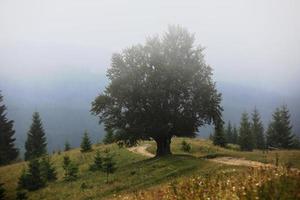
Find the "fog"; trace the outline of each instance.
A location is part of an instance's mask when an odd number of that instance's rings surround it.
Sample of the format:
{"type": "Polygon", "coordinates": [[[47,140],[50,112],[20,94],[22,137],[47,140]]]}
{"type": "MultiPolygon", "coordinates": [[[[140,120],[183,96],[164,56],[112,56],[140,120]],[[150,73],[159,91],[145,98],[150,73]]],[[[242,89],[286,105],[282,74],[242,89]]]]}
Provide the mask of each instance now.
{"type": "Polygon", "coordinates": [[[285,97],[299,98],[300,72],[300,0],[275,0],[263,1],[259,0],[237,1],[169,1],[113,0],[105,1],[87,0],[34,0],[21,1],[13,0],[0,0],[0,88],[9,101],[10,109],[16,112],[12,114],[16,119],[19,114],[15,103],[11,103],[12,98],[17,102],[23,102],[23,108],[29,105],[36,110],[57,101],[51,101],[54,93],[63,97],[56,100],[65,100],[64,104],[66,108],[71,100],[83,105],[89,110],[90,101],[102,90],[106,82],[105,73],[110,64],[110,59],[112,54],[132,45],[144,42],[147,37],[158,34],[162,34],[170,24],[180,24],[196,35],[197,43],[206,48],[204,52],[206,61],[214,70],[214,79],[219,84],[226,83],[267,91],[282,97],[278,102],[287,103],[285,97]],[[44,105],[40,104],[37,100],[40,96],[43,90],[44,105]],[[80,90],[75,97],[70,97],[76,90],[80,90]]]}
{"type": "Polygon", "coordinates": [[[215,78],[219,81],[227,81],[265,87],[280,92],[288,92],[282,90],[294,89],[300,74],[300,21],[300,1],[290,1],[199,1],[149,1],[80,1],[76,0],[64,1],[31,1],[0,0],[0,53],[1,79],[22,81],[21,79],[35,79],[45,73],[50,80],[58,75],[75,69],[93,73],[104,73],[109,64],[111,54],[131,45],[144,41],[147,36],[163,33],[169,24],[180,24],[196,35],[197,42],[206,48],[205,52],[207,61],[215,70],[215,78]]]}

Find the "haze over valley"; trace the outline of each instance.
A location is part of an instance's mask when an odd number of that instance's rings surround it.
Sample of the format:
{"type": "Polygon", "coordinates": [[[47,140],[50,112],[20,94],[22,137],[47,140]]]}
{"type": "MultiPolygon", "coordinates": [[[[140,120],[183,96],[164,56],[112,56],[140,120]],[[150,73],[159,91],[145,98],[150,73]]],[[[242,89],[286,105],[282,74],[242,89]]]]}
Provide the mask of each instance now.
{"type": "MultiPolygon", "coordinates": [[[[299,134],[300,108],[299,104],[300,46],[300,26],[298,20],[300,16],[298,11],[299,1],[288,1],[284,4],[280,1],[273,1],[271,6],[267,2],[257,1],[240,2],[240,1],[213,2],[192,1],[187,5],[181,1],[149,2],[133,1],[109,1],[101,2],[91,1],[87,3],[82,1],[33,1],[19,2],[13,1],[0,1],[0,85],[8,111],[8,116],[15,121],[15,125],[17,141],[20,146],[24,143],[33,112],[37,110],[41,114],[48,140],[50,150],[61,148],[65,140],[69,140],[74,146],[79,146],[80,136],[85,129],[89,131],[94,143],[103,137],[103,127],[98,125],[97,118],[89,113],[92,101],[107,85],[106,70],[110,65],[111,55],[131,45],[144,42],[146,37],[161,33],[171,24],[181,24],[195,35],[197,43],[204,47],[205,60],[213,69],[213,78],[223,95],[224,119],[238,124],[242,111],[251,112],[255,105],[262,114],[263,122],[267,124],[275,107],[286,103],[291,111],[295,134],[299,134]]],[[[206,136],[212,131],[208,128],[203,128],[199,136],[206,136]]]]}

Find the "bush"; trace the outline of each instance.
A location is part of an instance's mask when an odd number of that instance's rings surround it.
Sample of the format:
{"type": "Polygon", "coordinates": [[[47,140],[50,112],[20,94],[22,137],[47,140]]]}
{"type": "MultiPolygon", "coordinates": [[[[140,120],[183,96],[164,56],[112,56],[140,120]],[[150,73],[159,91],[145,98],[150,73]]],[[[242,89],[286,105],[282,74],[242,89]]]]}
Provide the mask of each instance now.
{"type": "Polygon", "coordinates": [[[191,152],[191,144],[186,142],[185,140],[183,141],[182,141],[181,145],[181,149],[185,152],[191,152]]]}

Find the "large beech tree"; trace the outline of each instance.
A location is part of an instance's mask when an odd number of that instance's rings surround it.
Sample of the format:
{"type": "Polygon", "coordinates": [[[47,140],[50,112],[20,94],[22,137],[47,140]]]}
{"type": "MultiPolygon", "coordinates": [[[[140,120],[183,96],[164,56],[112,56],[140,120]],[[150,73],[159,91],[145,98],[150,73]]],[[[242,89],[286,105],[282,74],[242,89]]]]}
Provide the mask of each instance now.
{"type": "Polygon", "coordinates": [[[115,130],[115,139],[123,142],[127,145],[132,145],[141,140],[153,139],[157,144],[157,150],[156,155],[161,156],[171,154],[170,147],[171,140],[173,136],[184,136],[193,137],[198,132],[198,128],[205,124],[210,124],[221,120],[222,107],[220,106],[221,98],[221,94],[217,92],[215,85],[212,79],[212,70],[210,66],[206,64],[203,54],[203,48],[195,44],[195,37],[185,29],[179,26],[170,26],[167,32],[161,37],[157,36],[148,39],[145,44],[136,45],[126,49],[119,53],[113,55],[111,65],[107,73],[110,82],[103,93],[96,97],[92,104],[91,112],[100,117],[100,123],[104,122],[106,129],[110,129],[115,130]]]}

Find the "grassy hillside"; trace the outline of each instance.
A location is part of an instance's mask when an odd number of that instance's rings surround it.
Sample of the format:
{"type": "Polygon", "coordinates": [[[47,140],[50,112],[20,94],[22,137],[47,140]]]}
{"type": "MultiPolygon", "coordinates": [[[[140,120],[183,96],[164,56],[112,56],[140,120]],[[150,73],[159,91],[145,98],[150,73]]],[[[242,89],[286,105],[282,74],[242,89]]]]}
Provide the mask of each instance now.
{"type": "MultiPolygon", "coordinates": [[[[247,170],[247,168],[220,164],[209,161],[205,157],[226,155],[230,156],[239,157],[267,162],[273,162],[275,156],[274,152],[270,152],[266,155],[259,151],[255,151],[251,153],[247,153],[220,148],[212,145],[210,141],[198,139],[184,139],[188,142],[192,144],[192,153],[185,153],[180,150],[182,139],[177,138],[172,140],[172,150],[175,155],[164,158],[148,158],[131,152],[124,148],[120,148],[116,145],[95,145],[93,152],[82,154],[79,149],[74,149],[68,152],[63,152],[60,155],[56,154],[50,157],[58,172],[58,180],[54,182],[50,183],[46,187],[36,191],[28,193],[29,199],[104,199],[117,197],[121,195],[157,187],[162,184],[165,185],[172,181],[186,179],[187,177],[200,176],[208,177],[223,171],[230,171],[241,172],[247,170]],[[110,182],[106,185],[106,175],[102,172],[90,172],[88,169],[93,160],[96,150],[104,151],[107,147],[114,153],[118,168],[116,172],[110,177],[110,182]],[[64,182],[63,177],[62,159],[64,155],[67,155],[79,165],[79,179],[73,182],[64,182]],[[80,187],[83,183],[87,186],[84,188],[80,187]]],[[[6,166],[0,167],[0,182],[5,183],[6,194],[8,199],[14,199],[17,182],[22,170],[26,166],[26,162],[22,162],[6,166]]],[[[300,151],[278,151],[279,157],[279,161],[283,163],[290,161],[296,167],[300,167],[300,151]]],[[[150,141],[151,146],[148,151],[155,151],[155,147],[154,143],[150,141]]]]}

